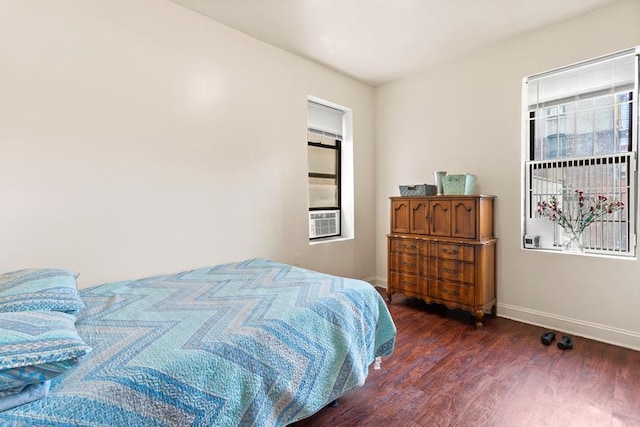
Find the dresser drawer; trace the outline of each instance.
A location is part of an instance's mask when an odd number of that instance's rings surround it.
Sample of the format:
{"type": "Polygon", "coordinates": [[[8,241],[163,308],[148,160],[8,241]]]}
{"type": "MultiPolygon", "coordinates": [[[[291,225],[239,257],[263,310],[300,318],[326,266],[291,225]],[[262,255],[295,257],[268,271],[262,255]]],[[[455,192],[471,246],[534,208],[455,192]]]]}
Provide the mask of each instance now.
{"type": "Polygon", "coordinates": [[[416,276],[397,273],[391,272],[389,278],[391,282],[391,286],[396,290],[405,291],[427,295],[426,288],[422,286],[423,280],[416,276]]]}
{"type": "Polygon", "coordinates": [[[474,287],[461,284],[459,284],[432,279],[429,283],[429,296],[445,300],[463,304],[472,305],[474,304],[474,287]]]}
{"type": "Polygon", "coordinates": [[[407,274],[412,274],[419,275],[419,259],[417,255],[408,254],[404,253],[392,253],[390,256],[390,262],[391,270],[401,272],[407,274]]]}
{"type": "Polygon", "coordinates": [[[391,239],[390,246],[392,252],[399,252],[413,254],[419,254],[421,242],[415,239],[391,239]]]}
{"type": "Polygon", "coordinates": [[[442,243],[432,243],[431,248],[431,256],[441,258],[457,260],[469,262],[474,262],[474,248],[470,246],[442,243]]]}
{"type": "Polygon", "coordinates": [[[471,284],[475,284],[475,265],[459,261],[444,259],[433,259],[429,264],[429,275],[430,277],[443,279],[471,284]]]}

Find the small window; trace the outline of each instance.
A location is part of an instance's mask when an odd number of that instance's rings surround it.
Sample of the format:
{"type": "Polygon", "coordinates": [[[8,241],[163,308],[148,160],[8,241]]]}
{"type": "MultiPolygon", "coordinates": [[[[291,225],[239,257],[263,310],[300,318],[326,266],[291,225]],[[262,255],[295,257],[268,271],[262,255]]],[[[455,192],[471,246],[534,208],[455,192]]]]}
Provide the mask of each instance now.
{"type": "Polygon", "coordinates": [[[310,239],[316,239],[337,236],[341,236],[341,153],[343,118],[344,111],[314,102],[308,101],[308,127],[307,140],[308,162],[309,221],[310,239]]]}
{"type": "Polygon", "coordinates": [[[585,252],[597,254],[635,256],[636,240],[635,222],[637,179],[637,133],[638,57],[635,49],[626,51],[530,77],[524,80],[527,114],[525,149],[528,153],[525,163],[525,204],[524,233],[528,241],[537,241],[542,249],[561,249],[562,234],[567,232],[559,220],[551,221],[541,213],[541,208],[551,203],[572,219],[572,223],[588,224],[584,229],[583,235],[585,252]],[[597,217],[592,221],[585,216],[599,200],[619,202],[624,208],[597,217]]]}

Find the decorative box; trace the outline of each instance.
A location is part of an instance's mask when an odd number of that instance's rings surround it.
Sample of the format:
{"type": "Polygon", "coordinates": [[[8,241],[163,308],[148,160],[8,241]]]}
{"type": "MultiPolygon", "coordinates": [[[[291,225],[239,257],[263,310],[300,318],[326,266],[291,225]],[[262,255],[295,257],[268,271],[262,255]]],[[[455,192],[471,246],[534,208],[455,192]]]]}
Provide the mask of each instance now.
{"type": "Polygon", "coordinates": [[[421,184],[416,185],[399,185],[401,196],[425,196],[436,195],[436,185],[421,184]]]}
{"type": "Polygon", "coordinates": [[[475,194],[475,185],[476,179],[475,175],[467,174],[457,174],[452,175],[446,175],[444,178],[443,183],[444,195],[471,195],[475,194]]]}

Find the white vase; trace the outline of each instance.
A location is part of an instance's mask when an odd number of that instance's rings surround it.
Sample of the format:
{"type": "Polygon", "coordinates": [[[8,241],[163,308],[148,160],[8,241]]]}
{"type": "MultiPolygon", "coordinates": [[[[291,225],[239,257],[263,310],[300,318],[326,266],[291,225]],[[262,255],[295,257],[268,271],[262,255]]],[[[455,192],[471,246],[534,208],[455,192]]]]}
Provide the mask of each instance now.
{"type": "Polygon", "coordinates": [[[443,195],[444,193],[443,185],[444,177],[445,177],[447,172],[445,171],[435,171],[434,174],[435,181],[437,189],[437,195],[443,195]]]}

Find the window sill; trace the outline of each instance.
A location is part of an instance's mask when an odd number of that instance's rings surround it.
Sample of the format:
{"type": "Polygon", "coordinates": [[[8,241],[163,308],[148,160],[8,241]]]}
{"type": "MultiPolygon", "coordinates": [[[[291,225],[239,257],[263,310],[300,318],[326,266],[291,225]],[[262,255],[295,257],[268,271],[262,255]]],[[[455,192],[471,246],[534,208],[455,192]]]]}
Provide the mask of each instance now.
{"type": "Polygon", "coordinates": [[[554,254],[580,256],[600,258],[605,258],[619,260],[630,260],[634,261],[637,260],[637,256],[633,255],[622,255],[624,254],[616,255],[600,253],[583,252],[585,253],[567,252],[561,250],[538,248],[527,248],[521,247],[521,250],[527,252],[541,252],[550,254],[554,254]]]}
{"type": "Polygon", "coordinates": [[[353,237],[337,236],[335,237],[331,237],[319,239],[310,240],[308,245],[315,245],[327,243],[338,242],[342,241],[353,240],[353,237]]]}

